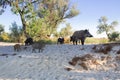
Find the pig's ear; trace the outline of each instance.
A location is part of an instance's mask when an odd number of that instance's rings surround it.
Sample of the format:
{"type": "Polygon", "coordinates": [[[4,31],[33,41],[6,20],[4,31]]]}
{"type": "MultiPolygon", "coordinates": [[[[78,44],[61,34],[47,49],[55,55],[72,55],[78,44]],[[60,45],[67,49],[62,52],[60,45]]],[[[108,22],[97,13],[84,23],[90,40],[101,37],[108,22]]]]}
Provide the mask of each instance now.
{"type": "Polygon", "coordinates": [[[88,31],[89,31],[89,29],[85,29],[88,31]]]}
{"type": "Polygon", "coordinates": [[[89,31],[87,30],[86,28],[84,31],[85,33],[89,31]]]}

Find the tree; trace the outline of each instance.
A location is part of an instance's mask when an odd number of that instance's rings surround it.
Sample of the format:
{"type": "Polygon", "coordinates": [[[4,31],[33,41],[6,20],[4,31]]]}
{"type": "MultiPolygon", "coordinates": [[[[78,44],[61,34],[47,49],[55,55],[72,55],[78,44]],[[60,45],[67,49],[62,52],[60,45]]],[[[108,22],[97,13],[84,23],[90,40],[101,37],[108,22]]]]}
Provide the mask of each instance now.
{"type": "Polygon", "coordinates": [[[13,24],[12,22],[12,26],[10,28],[10,34],[12,41],[19,42],[20,42],[20,39],[22,35],[23,31],[22,27],[17,25],[15,21],[13,24]]]}
{"type": "Polygon", "coordinates": [[[22,22],[24,35],[27,37],[28,35],[26,31],[27,25],[27,21],[34,17],[35,15],[36,17],[36,13],[34,11],[34,5],[32,5],[36,3],[40,1],[38,0],[1,0],[0,2],[0,6],[2,6],[3,7],[2,12],[3,10],[3,9],[7,7],[7,5],[10,5],[12,9],[11,9],[13,13],[18,14],[19,14],[22,22]]]}
{"type": "Polygon", "coordinates": [[[46,28],[46,24],[44,23],[44,19],[38,18],[40,19],[32,19],[32,20],[29,24],[28,28],[27,29],[28,34],[32,37],[34,37],[32,38],[36,41],[43,39],[41,40],[46,39],[47,35],[49,32],[46,28]]]}
{"type": "Polygon", "coordinates": [[[70,6],[69,4],[69,0],[43,0],[40,4],[40,8],[38,14],[39,12],[39,17],[42,18],[44,17],[44,23],[46,24],[47,30],[49,33],[49,35],[54,34],[55,31],[56,33],[56,29],[58,28],[58,25],[66,19],[72,18],[73,17],[79,14],[79,13],[78,9],[77,11],[74,5],[70,6]]]}
{"type": "Polygon", "coordinates": [[[3,31],[4,33],[4,26],[0,24],[0,36],[3,31]]]}
{"type": "Polygon", "coordinates": [[[104,32],[105,32],[109,40],[109,34],[114,31],[114,26],[115,28],[118,24],[118,22],[116,21],[114,21],[110,24],[107,23],[108,19],[104,16],[102,16],[99,20],[99,25],[97,27],[98,30],[96,31],[100,34],[104,32]]]}
{"type": "Polygon", "coordinates": [[[72,33],[72,26],[71,28],[70,24],[66,24],[66,27],[62,28],[59,34],[61,35],[59,36],[67,37],[71,35],[72,33]]]}
{"type": "Polygon", "coordinates": [[[1,5],[0,6],[3,6],[3,10],[7,5],[10,5],[12,9],[11,9],[15,14],[19,14],[22,22],[23,31],[26,37],[30,34],[27,33],[27,28],[29,27],[29,23],[32,23],[32,19],[36,18],[36,21],[38,18],[42,19],[42,26],[38,26],[41,28],[43,28],[39,30],[45,29],[48,34],[49,35],[53,34],[56,30],[57,29],[57,25],[58,25],[66,19],[69,18],[71,18],[79,14],[79,11],[74,8],[76,7],[72,6],[69,6],[69,0],[1,0],[0,3],[1,5]],[[34,5],[37,5],[38,6],[38,10],[37,8],[36,10],[34,5]],[[37,15],[38,13],[39,17],[37,15]],[[38,5],[39,3],[39,7],[38,5]]]}
{"type": "Polygon", "coordinates": [[[54,34],[55,37],[68,37],[73,33],[71,25],[68,23],[67,22],[66,27],[61,28],[61,29],[58,33],[57,30],[54,34]]]}
{"type": "Polygon", "coordinates": [[[32,37],[36,37],[41,39],[45,38],[44,39],[48,36],[46,35],[50,36],[52,34],[56,34],[57,29],[59,24],[62,22],[64,22],[65,19],[71,18],[79,14],[79,11],[74,8],[76,7],[72,6],[69,6],[69,0],[43,0],[39,5],[40,7],[38,9],[38,16],[40,17],[33,18],[31,22],[28,23],[29,27],[28,26],[27,31],[32,37]]]}

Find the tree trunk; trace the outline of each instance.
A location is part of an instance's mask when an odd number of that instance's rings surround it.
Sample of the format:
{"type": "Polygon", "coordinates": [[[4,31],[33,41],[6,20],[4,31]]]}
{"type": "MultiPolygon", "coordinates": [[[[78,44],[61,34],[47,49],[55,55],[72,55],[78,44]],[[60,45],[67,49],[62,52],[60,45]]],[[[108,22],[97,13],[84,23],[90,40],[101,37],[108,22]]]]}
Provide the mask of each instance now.
{"type": "Polygon", "coordinates": [[[20,13],[20,17],[22,22],[23,28],[23,32],[25,37],[26,37],[27,39],[28,35],[26,31],[27,24],[26,23],[24,16],[24,14],[20,13]]]}

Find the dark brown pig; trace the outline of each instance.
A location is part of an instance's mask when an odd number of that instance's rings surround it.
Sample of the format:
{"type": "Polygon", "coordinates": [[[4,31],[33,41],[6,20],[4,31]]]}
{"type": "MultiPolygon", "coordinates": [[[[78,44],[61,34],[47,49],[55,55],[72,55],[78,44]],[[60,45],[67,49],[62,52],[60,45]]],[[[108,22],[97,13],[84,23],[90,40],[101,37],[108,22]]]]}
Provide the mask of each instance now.
{"type": "Polygon", "coordinates": [[[16,44],[12,47],[14,47],[14,51],[18,51],[17,52],[21,50],[21,45],[20,44],[16,44]]]}
{"type": "Polygon", "coordinates": [[[61,43],[59,44],[64,44],[64,38],[63,37],[59,37],[57,41],[57,44],[61,43]]]}
{"type": "Polygon", "coordinates": [[[94,37],[88,32],[90,31],[86,29],[84,30],[75,31],[71,37],[70,36],[70,41],[73,41],[73,44],[75,44],[75,41],[77,46],[77,41],[80,40],[82,45],[84,45],[84,44],[86,37],[94,37]]]}

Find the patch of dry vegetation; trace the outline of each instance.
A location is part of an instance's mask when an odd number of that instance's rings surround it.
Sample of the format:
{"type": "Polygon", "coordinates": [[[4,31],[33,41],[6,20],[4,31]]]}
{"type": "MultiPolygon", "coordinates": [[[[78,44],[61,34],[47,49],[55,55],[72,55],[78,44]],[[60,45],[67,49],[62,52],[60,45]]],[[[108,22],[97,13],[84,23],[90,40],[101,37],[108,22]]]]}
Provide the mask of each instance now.
{"type": "MultiPolygon", "coordinates": [[[[88,70],[96,70],[101,71],[99,70],[104,70],[107,71],[105,70],[116,69],[117,67],[117,63],[112,61],[113,59],[110,59],[113,57],[107,56],[102,56],[98,58],[99,57],[95,57],[95,55],[87,54],[79,57],[75,57],[72,59],[73,60],[69,62],[70,65],[75,66],[79,66],[79,69],[88,70]]],[[[73,69],[71,68],[66,68],[66,70],[70,71],[71,70],[73,69]]],[[[120,57],[118,58],[117,56],[115,59],[118,59],[116,58],[120,59],[120,57]]]]}
{"type": "MultiPolygon", "coordinates": [[[[114,70],[118,70],[118,69],[120,65],[119,66],[120,60],[120,50],[115,51],[114,56],[110,55],[109,52],[112,51],[113,53],[113,47],[115,46],[119,46],[120,44],[118,43],[109,43],[105,44],[102,44],[94,45],[94,47],[92,48],[95,53],[101,53],[99,54],[86,54],[81,56],[77,56],[76,58],[76,56],[72,58],[72,60],[68,62],[69,64],[75,67],[75,66],[79,66],[79,69],[86,70],[96,70],[100,71],[101,70],[105,70],[103,71],[114,69],[114,70]],[[104,54],[101,54],[102,53],[104,54]]],[[[66,71],[68,69],[68,71],[73,70],[72,68],[67,68],[66,67],[66,71]]]]}

